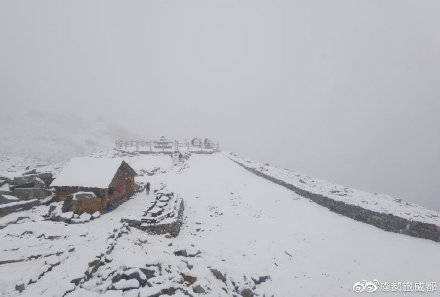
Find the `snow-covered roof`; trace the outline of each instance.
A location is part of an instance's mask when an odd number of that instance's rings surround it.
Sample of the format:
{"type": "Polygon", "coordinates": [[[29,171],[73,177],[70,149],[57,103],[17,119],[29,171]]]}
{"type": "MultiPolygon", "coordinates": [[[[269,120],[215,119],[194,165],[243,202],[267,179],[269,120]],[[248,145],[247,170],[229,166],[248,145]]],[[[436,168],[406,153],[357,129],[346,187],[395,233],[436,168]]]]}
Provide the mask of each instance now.
{"type": "Polygon", "coordinates": [[[118,168],[119,168],[123,160],[116,158],[105,158],[83,157],[77,157],[72,159],[65,165],[63,169],[56,177],[51,186],[77,186],[95,188],[107,188],[111,182],[118,168]]]}

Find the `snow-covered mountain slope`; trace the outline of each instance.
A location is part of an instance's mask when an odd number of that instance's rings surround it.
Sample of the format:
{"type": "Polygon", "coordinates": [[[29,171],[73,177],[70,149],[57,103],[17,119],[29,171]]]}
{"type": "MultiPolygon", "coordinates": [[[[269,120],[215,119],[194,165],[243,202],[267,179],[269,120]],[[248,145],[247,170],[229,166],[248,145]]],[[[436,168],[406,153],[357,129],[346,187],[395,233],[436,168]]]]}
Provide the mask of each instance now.
{"type": "Polygon", "coordinates": [[[114,146],[114,141],[120,137],[124,138],[134,136],[130,132],[123,128],[115,125],[106,119],[88,118],[81,115],[73,115],[48,113],[39,111],[17,111],[7,114],[0,110],[1,125],[0,132],[0,154],[6,154],[16,156],[23,156],[29,158],[36,158],[44,160],[63,160],[74,156],[87,154],[102,149],[107,149],[114,146]]]}
{"type": "MultiPolygon", "coordinates": [[[[137,176],[137,182],[151,182],[153,190],[162,187],[179,194],[185,200],[185,218],[180,234],[175,238],[159,235],[150,235],[120,223],[121,218],[138,216],[147,206],[152,197],[141,192],[114,210],[90,222],[72,225],[43,220],[41,216],[49,208],[44,206],[0,218],[0,225],[6,226],[0,230],[0,296],[134,296],[161,296],[165,294],[177,296],[199,296],[200,286],[208,296],[244,296],[251,291],[259,296],[359,296],[352,289],[354,283],[363,280],[377,280],[383,282],[416,282],[437,281],[440,245],[435,242],[384,231],[369,225],[338,215],[283,187],[250,173],[223,154],[205,155],[193,154],[188,161],[181,163],[172,162],[167,156],[142,155],[123,158],[138,170],[159,166],[156,175],[137,176]]],[[[375,296],[388,295],[378,291],[375,296]]]]}

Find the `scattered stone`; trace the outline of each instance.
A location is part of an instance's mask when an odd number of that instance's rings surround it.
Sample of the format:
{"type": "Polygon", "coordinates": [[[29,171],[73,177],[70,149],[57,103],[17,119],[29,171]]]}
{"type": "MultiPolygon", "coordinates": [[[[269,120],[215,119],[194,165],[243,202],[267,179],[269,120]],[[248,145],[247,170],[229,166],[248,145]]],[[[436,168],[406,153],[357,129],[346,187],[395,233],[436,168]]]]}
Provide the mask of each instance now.
{"type": "Polygon", "coordinates": [[[53,174],[49,172],[45,172],[43,173],[39,173],[37,176],[47,185],[45,186],[49,186],[52,182],[54,180],[53,175],[53,174]]]}
{"type": "Polygon", "coordinates": [[[30,176],[14,177],[13,183],[12,183],[13,185],[18,187],[32,183],[33,183],[36,177],[35,175],[32,175],[30,176]]]}
{"type": "Polygon", "coordinates": [[[83,221],[89,221],[91,219],[91,215],[88,213],[84,213],[80,215],[79,219],[83,221]]]}
{"type": "Polygon", "coordinates": [[[24,173],[22,174],[25,175],[29,175],[36,174],[37,173],[36,169],[32,169],[32,170],[27,171],[24,173]]]}
{"type": "Polygon", "coordinates": [[[264,282],[265,282],[270,279],[270,276],[261,276],[257,279],[253,278],[252,279],[255,285],[258,285],[264,282]]]}
{"type": "Polygon", "coordinates": [[[15,285],[15,290],[20,292],[20,293],[25,290],[25,284],[22,282],[19,283],[15,285]]]}
{"type": "Polygon", "coordinates": [[[222,274],[219,270],[212,268],[210,270],[213,275],[218,279],[225,283],[226,283],[226,279],[225,275],[222,274]]]}
{"type": "Polygon", "coordinates": [[[247,288],[243,289],[241,292],[241,296],[246,297],[253,297],[254,295],[253,291],[251,289],[247,288]]]}
{"type": "Polygon", "coordinates": [[[100,211],[97,211],[92,214],[92,218],[95,219],[99,218],[101,215],[100,211]]]}
{"type": "Polygon", "coordinates": [[[181,273],[181,275],[183,278],[185,283],[188,287],[195,283],[197,280],[197,278],[193,276],[187,275],[183,273],[181,273]]]}
{"type": "Polygon", "coordinates": [[[122,279],[113,285],[116,290],[127,290],[132,289],[139,288],[139,282],[137,279],[133,279],[125,280],[127,279],[122,279]]]}
{"type": "Polygon", "coordinates": [[[193,292],[199,294],[206,294],[206,292],[204,288],[200,285],[195,285],[193,288],[193,292]]]}
{"type": "Polygon", "coordinates": [[[189,253],[184,249],[183,250],[179,250],[174,252],[174,253],[176,256],[191,257],[195,257],[199,255],[200,253],[201,255],[201,251],[199,250],[196,252],[191,254],[189,253]]]}

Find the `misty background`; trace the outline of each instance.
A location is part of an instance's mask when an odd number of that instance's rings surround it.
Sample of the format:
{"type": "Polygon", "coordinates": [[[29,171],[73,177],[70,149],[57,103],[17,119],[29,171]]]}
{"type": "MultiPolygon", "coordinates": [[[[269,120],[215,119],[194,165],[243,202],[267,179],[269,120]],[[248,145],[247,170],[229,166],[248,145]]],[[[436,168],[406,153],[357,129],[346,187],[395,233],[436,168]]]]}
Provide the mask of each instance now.
{"type": "Polygon", "coordinates": [[[40,1],[0,0],[0,151],[15,154],[44,154],[58,144],[54,154],[85,152],[97,144],[113,145],[115,137],[154,137],[183,138],[192,136],[209,137],[219,141],[222,148],[319,178],[368,191],[391,194],[440,211],[439,191],[440,155],[439,127],[440,123],[440,1],[408,1],[397,0],[379,1],[258,1],[254,0],[178,1],[40,1]]]}

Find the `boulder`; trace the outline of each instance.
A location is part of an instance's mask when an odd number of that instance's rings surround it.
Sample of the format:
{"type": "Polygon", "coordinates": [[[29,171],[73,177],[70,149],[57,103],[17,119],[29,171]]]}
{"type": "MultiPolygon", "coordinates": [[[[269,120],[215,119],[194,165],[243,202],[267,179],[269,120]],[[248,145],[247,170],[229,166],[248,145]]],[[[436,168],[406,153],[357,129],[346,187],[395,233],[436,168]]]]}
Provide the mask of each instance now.
{"type": "Polygon", "coordinates": [[[13,193],[13,195],[19,198],[24,200],[37,199],[41,199],[49,196],[53,193],[50,190],[42,188],[14,188],[13,193]]]}
{"type": "Polygon", "coordinates": [[[30,188],[34,187],[39,188],[46,188],[50,182],[53,180],[44,174],[40,174],[38,175],[32,174],[34,175],[28,175],[20,177],[14,177],[14,180],[12,181],[13,187],[18,188],[30,188]]]}
{"type": "Polygon", "coordinates": [[[15,285],[15,290],[21,293],[21,292],[25,290],[25,284],[22,282],[19,283],[15,285]]]}
{"type": "Polygon", "coordinates": [[[184,282],[188,287],[195,283],[197,280],[197,278],[193,276],[184,274],[185,273],[181,273],[182,279],[183,277],[184,282]]]}
{"type": "Polygon", "coordinates": [[[39,200],[35,199],[32,199],[34,200],[13,202],[0,205],[0,217],[7,215],[14,212],[25,210],[29,209],[37,205],[39,205],[39,200]]]}
{"type": "Polygon", "coordinates": [[[199,294],[206,294],[206,292],[204,288],[200,285],[197,285],[193,286],[193,292],[199,294]]]}
{"type": "Polygon", "coordinates": [[[43,172],[45,173],[41,173],[37,174],[38,178],[39,178],[47,185],[45,186],[49,186],[51,184],[54,179],[52,173],[48,172],[43,172]]]}
{"type": "Polygon", "coordinates": [[[247,288],[243,289],[241,292],[241,296],[246,297],[253,297],[254,295],[253,291],[251,289],[247,288]]]}
{"type": "Polygon", "coordinates": [[[4,204],[12,202],[19,201],[19,199],[15,197],[8,195],[4,195],[0,194],[0,204],[4,204]]]}
{"type": "Polygon", "coordinates": [[[14,177],[14,179],[12,183],[15,186],[20,187],[24,185],[28,185],[35,182],[36,175],[27,175],[29,176],[14,177]]]}
{"type": "Polygon", "coordinates": [[[32,169],[32,170],[27,171],[24,173],[22,174],[25,175],[29,175],[36,174],[37,173],[36,169],[32,169]]]}
{"type": "Polygon", "coordinates": [[[219,270],[212,268],[210,270],[213,275],[218,279],[225,283],[226,283],[226,279],[225,275],[222,274],[219,270]]]}
{"type": "Polygon", "coordinates": [[[46,188],[47,186],[45,182],[41,179],[38,177],[36,177],[33,183],[33,188],[46,188]]]}

